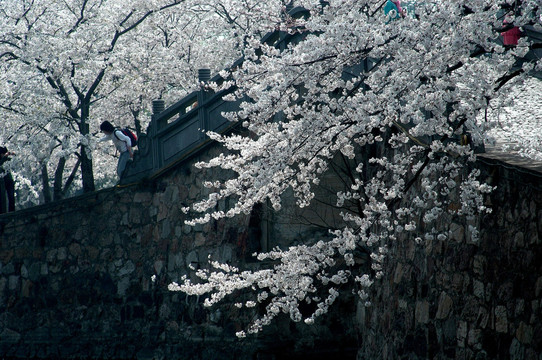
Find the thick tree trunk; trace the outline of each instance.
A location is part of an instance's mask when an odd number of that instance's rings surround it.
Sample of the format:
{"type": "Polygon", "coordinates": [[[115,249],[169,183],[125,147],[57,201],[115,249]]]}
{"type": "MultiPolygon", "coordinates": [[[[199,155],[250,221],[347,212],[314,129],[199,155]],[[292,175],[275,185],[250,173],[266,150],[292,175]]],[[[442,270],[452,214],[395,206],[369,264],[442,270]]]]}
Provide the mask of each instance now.
{"type": "Polygon", "coordinates": [[[59,160],[55,174],[53,192],[53,196],[55,201],[63,198],[62,183],[63,175],[66,161],[66,157],[61,157],[59,160]]]}
{"type": "MultiPolygon", "coordinates": [[[[91,192],[95,190],[94,178],[93,173],[92,154],[90,149],[86,145],[82,144],[81,147],[81,168],[83,188],[83,192],[91,192]]],[[[89,114],[89,104],[87,103],[81,106],[81,112],[80,133],[84,136],[89,135],[89,124],[87,123],[89,114]]]]}
{"type": "Polygon", "coordinates": [[[92,160],[90,150],[85,146],[81,144],[81,168],[83,187],[83,192],[90,192],[95,190],[92,160]]]}
{"type": "Polygon", "coordinates": [[[48,203],[52,201],[51,190],[49,184],[49,179],[47,165],[48,164],[44,163],[43,162],[41,170],[42,174],[42,179],[43,191],[42,191],[44,198],[44,203],[48,203]]]}

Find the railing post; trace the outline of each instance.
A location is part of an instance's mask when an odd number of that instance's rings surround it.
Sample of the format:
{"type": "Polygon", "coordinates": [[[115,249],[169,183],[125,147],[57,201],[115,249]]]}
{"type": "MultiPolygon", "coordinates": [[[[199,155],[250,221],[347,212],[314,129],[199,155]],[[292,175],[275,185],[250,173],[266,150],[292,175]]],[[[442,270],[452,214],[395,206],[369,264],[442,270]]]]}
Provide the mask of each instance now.
{"type": "Polygon", "coordinates": [[[200,93],[205,94],[206,88],[207,85],[210,79],[210,69],[207,68],[203,68],[198,70],[198,80],[200,87],[200,93]]]}
{"type": "Polygon", "coordinates": [[[159,115],[165,108],[165,104],[164,100],[160,99],[152,100],[151,133],[151,142],[152,156],[153,166],[154,170],[161,168],[161,150],[159,142],[157,137],[158,131],[166,125],[167,125],[167,120],[158,120],[159,115]]]}
{"type": "Polygon", "coordinates": [[[210,69],[206,68],[198,69],[198,81],[200,86],[200,90],[197,95],[198,107],[198,115],[200,119],[203,130],[209,130],[208,116],[204,106],[204,102],[206,101],[207,97],[207,93],[208,91],[207,86],[210,79],[210,69]]]}
{"type": "Polygon", "coordinates": [[[157,99],[152,101],[152,121],[157,130],[161,129],[162,128],[167,124],[167,120],[163,120],[159,121],[157,119],[158,115],[165,109],[165,104],[164,100],[160,99],[157,99]]]}

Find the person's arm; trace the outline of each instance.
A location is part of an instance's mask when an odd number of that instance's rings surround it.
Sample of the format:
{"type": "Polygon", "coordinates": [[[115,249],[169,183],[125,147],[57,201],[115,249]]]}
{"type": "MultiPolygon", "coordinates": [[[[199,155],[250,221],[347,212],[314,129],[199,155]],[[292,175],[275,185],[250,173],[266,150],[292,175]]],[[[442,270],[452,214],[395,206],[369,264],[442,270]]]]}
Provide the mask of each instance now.
{"type": "Polygon", "coordinates": [[[98,142],[103,142],[111,139],[111,136],[109,135],[105,135],[99,139],[98,142]]]}

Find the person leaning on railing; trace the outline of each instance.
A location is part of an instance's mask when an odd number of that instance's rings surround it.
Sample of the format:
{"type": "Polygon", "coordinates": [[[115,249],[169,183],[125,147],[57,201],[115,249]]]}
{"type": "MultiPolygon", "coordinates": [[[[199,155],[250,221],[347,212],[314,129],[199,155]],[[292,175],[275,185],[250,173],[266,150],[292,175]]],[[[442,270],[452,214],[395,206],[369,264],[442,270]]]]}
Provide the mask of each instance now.
{"type": "Polygon", "coordinates": [[[115,128],[110,122],[104,121],[100,126],[100,130],[104,133],[104,137],[99,140],[104,141],[111,140],[120,154],[117,166],[117,174],[120,179],[128,162],[133,156],[133,152],[131,144],[131,139],[127,136],[123,134],[120,130],[115,128]]]}

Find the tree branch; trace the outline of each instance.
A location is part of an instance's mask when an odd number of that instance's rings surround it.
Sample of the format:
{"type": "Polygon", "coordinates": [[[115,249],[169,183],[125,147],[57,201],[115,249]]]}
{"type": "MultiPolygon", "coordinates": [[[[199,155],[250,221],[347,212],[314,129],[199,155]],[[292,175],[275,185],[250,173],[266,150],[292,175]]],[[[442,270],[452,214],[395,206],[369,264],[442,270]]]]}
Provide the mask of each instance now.
{"type": "Polygon", "coordinates": [[[82,3],[80,12],[80,16],[74,25],[67,33],[67,35],[69,35],[75,31],[78,27],[81,24],[85,21],[85,17],[84,13],[88,0],[83,0],[83,3],[82,3]]]}
{"type": "Polygon", "coordinates": [[[57,80],[53,79],[53,77],[49,74],[47,70],[37,65],[37,68],[45,77],[47,81],[53,89],[57,90],[57,92],[61,98],[62,101],[66,107],[68,112],[73,119],[78,119],[80,118],[70,99],[69,100],[69,95],[61,83],[57,80]]]}
{"type": "Polygon", "coordinates": [[[80,166],[81,162],[81,161],[80,157],[79,157],[74,167],[64,186],[64,188],[62,192],[62,197],[66,193],[73,182],[76,174],[80,166]]]}

